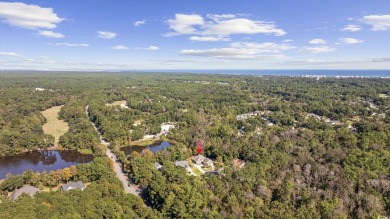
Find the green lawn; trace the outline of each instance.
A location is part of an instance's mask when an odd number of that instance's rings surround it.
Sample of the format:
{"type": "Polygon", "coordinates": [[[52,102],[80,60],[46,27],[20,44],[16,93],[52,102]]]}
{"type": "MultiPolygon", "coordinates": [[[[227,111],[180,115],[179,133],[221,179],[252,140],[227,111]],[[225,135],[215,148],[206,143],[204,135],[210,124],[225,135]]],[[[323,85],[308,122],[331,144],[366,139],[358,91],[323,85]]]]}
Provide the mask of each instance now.
{"type": "Polygon", "coordinates": [[[153,138],[151,139],[142,140],[131,142],[131,146],[146,146],[154,144],[160,141],[161,140],[156,140],[153,138]]]}
{"type": "Polygon", "coordinates": [[[90,149],[78,149],[78,153],[79,152],[83,154],[93,154],[92,150],[90,149]]]}
{"type": "Polygon", "coordinates": [[[204,174],[198,169],[198,168],[194,166],[193,161],[192,163],[191,159],[189,159],[187,160],[192,169],[192,171],[195,175],[199,176],[204,174]]]}
{"type": "Polygon", "coordinates": [[[108,106],[121,106],[123,104],[127,105],[126,104],[128,103],[124,100],[122,101],[116,101],[110,104],[108,103],[104,105],[108,106]]]}

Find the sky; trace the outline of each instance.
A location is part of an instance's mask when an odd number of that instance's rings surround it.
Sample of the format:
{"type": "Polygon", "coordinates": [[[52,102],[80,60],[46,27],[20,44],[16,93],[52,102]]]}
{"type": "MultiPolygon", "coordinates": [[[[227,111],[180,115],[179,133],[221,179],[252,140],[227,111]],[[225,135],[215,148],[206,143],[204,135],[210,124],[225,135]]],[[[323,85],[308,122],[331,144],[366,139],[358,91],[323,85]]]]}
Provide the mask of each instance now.
{"type": "Polygon", "coordinates": [[[131,70],[154,69],[390,69],[390,1],[386,0],[230,0],[100,0],[91,1],[69,0],[44,1],[33,0],[13,2],[0,0],[0,69],[53,70],[131,70]]]}

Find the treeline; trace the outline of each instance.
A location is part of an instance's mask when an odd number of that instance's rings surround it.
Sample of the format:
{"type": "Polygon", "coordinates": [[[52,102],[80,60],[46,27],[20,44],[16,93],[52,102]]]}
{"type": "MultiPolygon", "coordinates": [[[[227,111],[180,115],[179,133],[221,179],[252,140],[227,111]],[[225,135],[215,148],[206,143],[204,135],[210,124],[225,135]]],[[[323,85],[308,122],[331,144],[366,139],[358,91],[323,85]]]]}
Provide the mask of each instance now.
{"type": "Polygon", "coordinates": [[[69,131],[59,138],[59,144],[63,147],[69,149],[90,149],[97,155],[105,155],[105,147],[100,144],[100,140],[98,134],[91,124],[88,118],[86,110],[87,102],[79,99],[73,99],[64,106],[60,112],[60,117],[64,120],[69,123],[69,131]]]}
{"type": "Polygon", "coordinates": [[[51,107],[61,105],[65,103],[67,99],[62,92],[41,91],[35,91],[33,87],[26,88],[17,86],[7,88],[6,81],[0,80],[0,102],[0,156],[4,156],[19,153],[28,150],[32,150],[40,148],[44,148],[53,145],[55,137],[43,134],[42,126],[45,122],[45,119],[40,112],[41,111],[51,107]]]}

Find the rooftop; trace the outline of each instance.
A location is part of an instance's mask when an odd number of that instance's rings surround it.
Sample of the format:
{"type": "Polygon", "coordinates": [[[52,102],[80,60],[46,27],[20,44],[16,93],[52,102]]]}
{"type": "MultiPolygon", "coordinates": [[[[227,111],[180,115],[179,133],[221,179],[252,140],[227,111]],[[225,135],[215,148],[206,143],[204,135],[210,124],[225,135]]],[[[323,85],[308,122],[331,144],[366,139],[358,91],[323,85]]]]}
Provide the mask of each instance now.
{"type": "Polygon", "coordinates": [[[158,170],[162,168],[163,167],[160,163],[156,162],[154,163],[154,167],[158,170]]]}
{"type": "Polygon", "coordinates": [[[184,168],[187,168],[191,166],[189,165],[188,161],[184,160],[185,161],[175,161],[174,164],[176,166],[180,166],[184,168]]]}
{"type": "Polygon", "coordinates": [[[70,182],[61,186],[61,190],[66,191],[73,189],[79,189],[83,190],[85,188],[83,182],[81,181],[77,181],[79,182],[70,182]]]}
{"type": "Polygon", "coordinates": [[[11,200],[15,200],[21,195],[24,193],[25,193],[31,196],[31,197],[35,195],[35,193],[39,191],[39,189],[35,187],[28,185],[26,185],[18,189],[14,190],[14,191],[11,196],[10,198],[11,200]]]}

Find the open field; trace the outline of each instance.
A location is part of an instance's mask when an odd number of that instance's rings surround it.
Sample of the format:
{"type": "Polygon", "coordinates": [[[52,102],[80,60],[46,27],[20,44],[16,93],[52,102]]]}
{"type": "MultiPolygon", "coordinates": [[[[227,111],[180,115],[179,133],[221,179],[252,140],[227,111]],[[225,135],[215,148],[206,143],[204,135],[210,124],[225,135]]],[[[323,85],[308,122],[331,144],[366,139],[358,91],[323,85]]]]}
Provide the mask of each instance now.
{"type": "Polygon", "coordinates": [[[141,125],[141,122],[142,124],[143,120],[136,120],[135,122],[134,120],[133,126],[136,127],[136,126],[141,125]]]}
{"type": "Polygon", "coordinates": [[[108,103],[104,104],[107,106],[121,106],[121,108],[128,108],[127,106],[127,102],[124,100],[120,101],[116,101],[110,104],[108,103]]]}
{"type": "Polygon", "coordinates": [[[47,119],[47,123],[45,123],[42,127],[43,130],[45,134],[51,135],[55,137],[55,141],[54,145],[58,147],[59,137],[61,136],[67,132],[69,128],[68,123],[58,119],[58,114],[62,107],[63,106],[56,106],[43,111],[41,111],[42,115],[47,119]]]}
{"type": "Polygon", "coordinates": [[[92,149],[88,149],[90,148],[86,149],[78,149],[78,153],[79,152],[83,154],[89,154],[93,155],[93,153],[92,149]]]}

